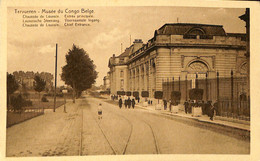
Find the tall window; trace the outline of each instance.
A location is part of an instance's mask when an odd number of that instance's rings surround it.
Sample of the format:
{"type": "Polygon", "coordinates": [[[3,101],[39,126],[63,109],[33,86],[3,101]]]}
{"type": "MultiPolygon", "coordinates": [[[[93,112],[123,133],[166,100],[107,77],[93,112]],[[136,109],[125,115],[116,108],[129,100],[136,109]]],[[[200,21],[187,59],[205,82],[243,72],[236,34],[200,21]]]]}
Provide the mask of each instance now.
{"type": "Polygon", "coordinates": [[[121,90],[124,90],[124,81],[125,80],[121,79],[120,86],[121,90]]]}
{"type": "Polygon", "coordinates": [[[120,76],[122,79],[124,75],[124,71],[121,70],[120,72],[120,76]]]}

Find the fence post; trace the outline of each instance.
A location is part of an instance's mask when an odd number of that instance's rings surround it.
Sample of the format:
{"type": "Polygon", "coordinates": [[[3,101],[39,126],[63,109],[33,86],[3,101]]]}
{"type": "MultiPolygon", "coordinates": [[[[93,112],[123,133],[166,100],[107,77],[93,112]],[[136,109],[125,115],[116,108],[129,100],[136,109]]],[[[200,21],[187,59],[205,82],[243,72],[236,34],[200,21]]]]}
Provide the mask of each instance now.
{"type": "Polygon", "coordinates": [[[236,103],[237,101],[236,105],[237,103],[237,109],[238,117],[240,115],[239,102],[239,98],[238,85],[238,79],[236,82],[237,85],[236,90],[237,95],[236,98],[237,96],[236,103]]]}
{"type": "Polygon", "coordinates": [[[172,91],[174,91],[174,77],[172,77],[173,82],[172,85],[172,91]]]}
{"type": "Polygon", "coordinates": [[[208,101],[208,89],[207,80],[208,74],[206,72],[206,77],[205,81],[206,89],[205,93],[206,95],[206,101],[208,101]]]}
{"type": "MultiPolygon", "coordinates": [[[[163,93],[165,93],[164,90],[164,79],[162,79],[162,89],[163,93]]],[[[165,99],[165,95],[163,94],[164,99],[165,99]]]]}
{"type": "Polygon", "coordinates": [[[231,70],[231,104],[232,112],[234,115],[235,110],[234,112],[233,101],[233,70],[231,70]]]}
{"type": "Polygon", "coordinates": [[[219,102],[219,72],[217,72],[217,99],[219,102]]]}
{"type": "Polygon", "coordinates": [[[180,75],[179,78],[179,91],[181,91],[180,88],[181,84],[180,86],[180,75]]]}
{"type": "Polygon", "coordinates": [[[187,74],[185,77],[186,90],[185,94],[186,92],[186,102],[188,99],[187,100],[188,93],[188,89],[187,78],[187,74]]]}
{"type": "Polygon", "coordinates": [[[196,73],[195,86],[195,88],[198,88],[198,74],[196,73]]]}
{"type": "Polygon", "coordinates": [[[168,87],[170,85],[169,80],[169,78],[167,78],[167,88],[168,86],[167,90],[167,100],[169,100],[169,94],[170,88],[168,87]]]}

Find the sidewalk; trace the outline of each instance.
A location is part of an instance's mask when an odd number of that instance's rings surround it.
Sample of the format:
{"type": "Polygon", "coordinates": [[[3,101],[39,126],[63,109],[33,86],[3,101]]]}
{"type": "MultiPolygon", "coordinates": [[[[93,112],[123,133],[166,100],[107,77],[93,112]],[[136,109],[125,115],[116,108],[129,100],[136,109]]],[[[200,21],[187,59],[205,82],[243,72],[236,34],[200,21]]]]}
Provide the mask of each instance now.
{"type": "Polygon", "coordinates": [[[64,113],[64,106],[57,108],[55,113],[52,109],[45,110],[45,114],[26,121],[22,123],[13,126],[7,129],[6,134],[6,157],[17,157],[46,156],[67,155],[69,156],[74,155],[78,155],[79,135],[80,137],[81,116],[80,118],[81,113],[79,109],[80,102],[78,99],[74,105],[71,100],[67,100],[66,109],[67,113],[64,113]]]}
{"type": "Polygon", "coordinates": [[[213,121],[209,119],[209,118],[207,115],[203,115],[199,117],[195,117],[191,115],[193,114],[187,114],[183,111],[181,110],[180,109],[178,113],[174,113],[170,112],[168,108],[165,110],[162,108],[161,110],[157,110],[155,109],[155,105],[150,106],[152,105],[146,107],[142,106],[142,103],[138,103],[140,104],[136,104],[136,106],[143,109],[148,110],[155,113],[159,113],[159,114],[172,116],[183,117],[190,119],[196,120],[202,122],[219,125],[241,130],[245,131],[250,132],[250,121],[239,120],[237,119],[229,118],[218,116],[214,116],[214,120],[213,121]]]}

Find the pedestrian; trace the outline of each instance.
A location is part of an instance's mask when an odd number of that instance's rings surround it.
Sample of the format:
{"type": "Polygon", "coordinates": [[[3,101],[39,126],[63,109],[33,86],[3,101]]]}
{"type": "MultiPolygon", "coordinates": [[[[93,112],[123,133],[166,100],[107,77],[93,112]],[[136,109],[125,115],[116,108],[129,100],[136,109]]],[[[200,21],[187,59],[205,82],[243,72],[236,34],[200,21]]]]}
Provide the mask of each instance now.
{"type": "Polygon", "coordinates": [[[135,99],[133,97],[131,104],[132,102],[132,106],[134,110],[135,104],[135,99]]]}
{"type": "Polygon", "coordinates": [[[218,101],[217,99],[213,105],[216,112],[216,115],[220,115],[220,113],[218,105],[218,101]]]}
{"type": "Polygon", "coordinates": [[[121,110],[122,107],[122,102],[123,104],[122,99],[120,96],[119,103],[119,107],[121,110]]]}
{"type": "Polygon", "coordinates": [[[169,110],[171,113],[172,102],[173,101],[169,100],[169,110]]]}
{"type": "Polygon", "coordinates": [[[167,102],[164,98],[163,102],[164,104],[164,110],[168,109],[167,108],[167,102]]]}
{"type": "Polygon", "coordinates": [[[209,116],[210,116],[210,111],[211,101],[207,101],[205,109],[206,114],[209,116]]]}
{"type": "Polygon", "coordinates": [[[125,108],[127,108],[128,102],[128,100],[126,98],[124,101],[125,108]]]}
{"type": "Polygon", "coordinates": [[[214,114],[215,108],[212,104],[211,102],[210,107],[209,115],[211,121],[212,120],[213,121],[214,114]]]}
{"type": "Polygon", "coordinates": [[[205,103],[202,99],[202,103],[200,105],[202,109],[202,115],[206,114],[205,113],[205,103]]]}
{"type": "Polygon", "coordinates": [[[137,98],[139,104],[140,100],[140,97],[139,96],[137,98]]]}
{"type": "Polygon", "coordinates": [[[102,105],[103,104],[99,103],[98,110],[98,119],[102,119],[102,105]]]}
{"type": "Polygon", "coordinates": [[[131,101],[130,97],[128,97],[127,103],[129,110],[131,106],[131,101]]]}
{"type": "Polygon", "coordinates": [[[188,112],[189,105],[188,101],[185,101],[184,103],[185,111],[186,115],[188,112]]]}

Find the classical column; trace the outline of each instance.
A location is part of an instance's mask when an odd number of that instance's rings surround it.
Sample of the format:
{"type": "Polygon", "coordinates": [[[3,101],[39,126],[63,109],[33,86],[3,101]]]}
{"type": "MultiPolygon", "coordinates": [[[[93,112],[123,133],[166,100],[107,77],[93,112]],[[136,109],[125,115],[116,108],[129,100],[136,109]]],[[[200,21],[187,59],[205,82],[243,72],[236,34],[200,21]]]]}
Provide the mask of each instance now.
{"type": "Polygon", "coordinates": [[[143,85],[142,87],[142,65],[139,65],[138,69],[139,67],[139,95],[141,93],[143,85]]]}

